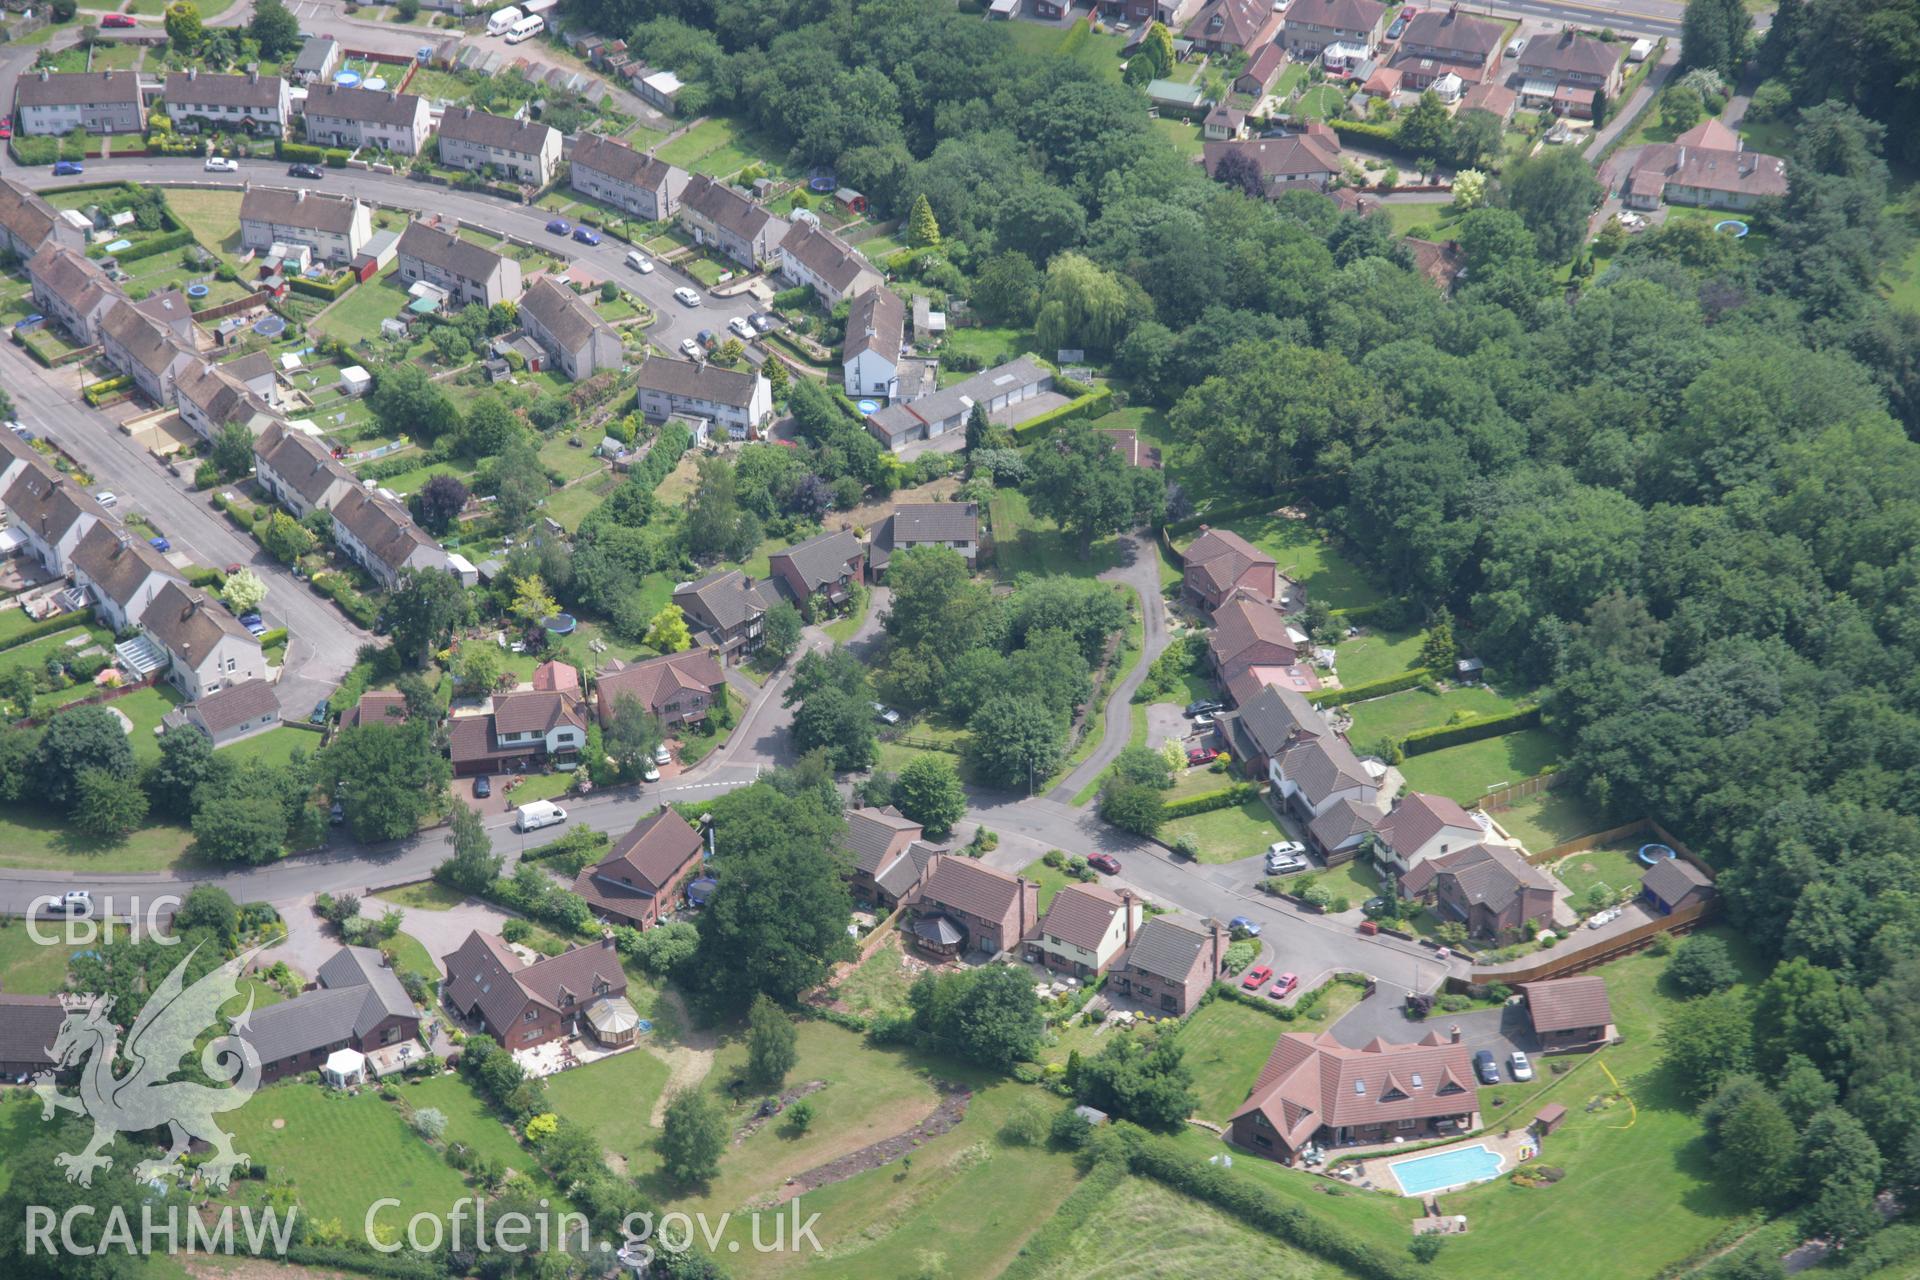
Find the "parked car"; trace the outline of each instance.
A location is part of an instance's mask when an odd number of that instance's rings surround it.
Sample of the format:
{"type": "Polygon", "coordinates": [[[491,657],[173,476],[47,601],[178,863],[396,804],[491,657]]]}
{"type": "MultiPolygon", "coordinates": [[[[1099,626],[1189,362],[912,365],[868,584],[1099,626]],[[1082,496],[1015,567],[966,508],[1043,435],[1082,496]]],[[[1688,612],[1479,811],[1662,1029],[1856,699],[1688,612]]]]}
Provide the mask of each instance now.
{"type": "Polygon", "coordinates": [[[103,16],[100,22],[101,27],[113,29],[124,28],[134,28],[137,24],[135,18],[131,15],[111,13],[103,16]]]}
{"type": "Polygon", "coordinates": [[[1242,980],[1242,987],[1247,990],[1257,990],[1272,977],[1273,972],[1270,966],[1259,965],[1250,969],[1244,976],[1242,980]]]}
{"type": "Polygon", "coordinates": [[[900,723],[901,717],[899,711],[886,707],[883,703],[875,702],[870,705],[877,720],[892,727],[900,723]]]}
{"type": "Polygon", "coordinates": [[[674,297],[684,305],[690,307],[699,306],[701,302],[701,296],[697,291],[689,287],[682,286],[674,289],[674,297]]]}
{"type": "Polygon", "coordinates": [[[1248,917],[1242,915],[1233,917],[1229,922],[1229,929],[1231,934],[1238,936],[1243,934],[1249,937],[1257,937],[1261,934],[1263,926],[1248,917]]]}
{"type": "Polygon", "coordinates": [[[1211,712],[1201,712],[1192,717],[1194,725],[1198,730],[1213,726],[1216,722],[1215,715],[1211,712]]]}
{"type": "Polygon", "coordinates": [[[68,891],[48,901],[49,909],[73,916],[90,916],[93,908],[90,890],[77,889],[68,891]]]}
{"type": "Polygon", "coordinates": [[[728,321],[728,329],[744,341],[751,340],[757,336],[753,326],[743,317],[735,316],[728,321]]]}
{"type": "Polygon", "coordinates": [[[717,335],[711,329],[702,329],[696,336],[701,347],[711,351],[718,343],[717,335]]]}
{"type": "Polygon", "coordinates": [[[1599,929],[1610,923],[1622,914],[1622,908],[1615,907],[1602,910],[1587,920],[1587,927],[1591,929],[1599,929]]]}
{"type": "Polygon", "coordinates": [[[205,162],[203,169],[208,172],[238,172],[239,168],[237,161],[230,158],[215,156],[209,156],[205,162]]]}
{"type": "Polygon", "coordinates": [[[660,765],[665,765],[671,762],[672,756],[668,746],[663,742],[658,744],[652,753],[653,762],[660,765]]]}
{"type": "Polygon", "coordinates": [[[473,794],[476,799],[490,798],[491,794],[491,786],[490,777],[482,775],[475,778],[473,786],[473,794]]]}
{"type": "Polygon", "coordinates": [[[1217,749],[1209,747],[1196,747],[1187,752],[1187,762],[1189,766],[1199,766],[1209,764],[1217,758],[1220,754],[1217,749]]]}
{"type": "Polygon", "coordinates": [[[1299,981],[1296,974],[1289,972],[1281,974],[1271,987],[1268,993],[1269,997],[1275,999],[1283,999],[1294,992],[1299,985],[1299,981]]]}
{"type": "Polygon", "coordinates": [[[117,495],[110,491],[101,491],[95,495],[97,503],[104,508],[111,508],[117,504],[117,495]]]}
{"type": "Polygon", "coordinates": [[[770,332],[775,327],[775,318],[769,313],[755,313],[749,319],[752,326],[758,333],[763,334],[770,332]]]}
{"type": "Polygon", "coordinates": [[[1476,1052],[1473,1059],[1475,1073],[1482,1084],[1495,1085],[1501,1083],[1501,1075],[1496,1061],[1491,1051],[1483,1049],[1476,1052]]]}
{"type": "Polygon", "coordinates": [[[53,176],[75,176],[83,174],[84,170],[82,163],[78,161],[64,160],[55,163],[52,170],[53,176]]]}
{"type": "Polygon", "coordinates": [[[1191,718],[1223,709],[1223,704],[1217,701],[1201,700],[1189,704],[1185,709],[1184,714],[1191,718]]]}
{"type": "Polygon", "coordinates": [[[309,723],[315,725],[325,725],[329,712],[329,702],[325,699],[321,699],[315,706],[309,717],[309,723]]]}
{"type": "Polygon", "coordinates": [[[679,345],[680,352],[690,359],[698,359],[703,353],[699,344],[692,338],[682,339],[679,345]]]}
{"type": "Polygon", "coordinates": [[[1122,868],[1118,859],[1111,854],[1103,853],[1096,853],[1088,857],[1088,865],[1096,870],[1109,875],[1118,874],[1122,868]]]}
{"type": "Polygon", "coordinates": [[[1295,855],[1303,855],[1306,851],[1304,845],[1296,841],[1280,841],[1270,845],[1266,853],[1269,858],[1280,856],[1295,855]]]}
{"type": "Polygon", "coordinates": [[[589,227],[581,226],[573,229],[572,237],[576,242],[590,246],[598,246],[601,242],[601,238],[598,232],[589,227]]]}
{"type": "Polygon", "coordinates": [[[644,766],[642,776],[644,782],[656,782],[660,780],[661,775],[658,767],[649,760],[644,766]]]}
{"type": "Polygon", "coordinates": [[[256,611],[239,616],[240,623],[253,635],[257,638],[265,634],[267,629],[261,616],[256,611]]]}
{"type": "Polygon", "coordinates": [[[1509,1069],[1515,1081],[1525,1082],[1534,1079],[1534,1072],[1526,1053],[1522,1051],[1514,1051],[1509,1057],[1509,1069]]]}
{"type": "Polygon", "coordinates": [[[1266,859],[1265,866],[1267,874],[1273,876],[1288,875],[1308,870],[1310,864],[1305,858],[1297,855],[1269,855],[1266,859]]]}
{"type": "Polygon", "coordinates": [[[550,233],[563,236],[567,235],[572,229],[572,225],[563,218],[555,218],[547,223],[545,229],[550,233]]]}
{"type": "Polygon", "coordinates": [[[169,553],[171,549],[170,540],[163,536],[156,536],[148,539],[150,545],[157,551],[163,554],[169,553]]]}
{"type": "Polygon", "coordinates": [[[12,134],[11,116],[0,116],[0,140],[11,138],[12,134]]]}
{"type": "Polygon", "coordinates": [[[1398,40],[1414,17],[1418,16],[1419,10],[1412,7],[1407,7],[1402,9],[1385,34],[1387,40],[1398,40]]]}
{"type": "Polygon", "coordinates": [[[320,165],[309,163],[297,163],[289,166],[288,175],[294,177],[306,179],[317,180],[324,178],[324,170],[320,165]]]}
{"type": "Polygon", "coordinates": [[[655,269],[652,261],[645,255],[637,250],[627,252],[626,259],[627,264],[642,273],[650,273],[655,269]]]}
{"type": "Polygon", "coordinates": [[[336,800],[330,805],[329,818],[330,825],[338,826],[344,823],[345,817],[345,811],[342,802],[336,800]]]}

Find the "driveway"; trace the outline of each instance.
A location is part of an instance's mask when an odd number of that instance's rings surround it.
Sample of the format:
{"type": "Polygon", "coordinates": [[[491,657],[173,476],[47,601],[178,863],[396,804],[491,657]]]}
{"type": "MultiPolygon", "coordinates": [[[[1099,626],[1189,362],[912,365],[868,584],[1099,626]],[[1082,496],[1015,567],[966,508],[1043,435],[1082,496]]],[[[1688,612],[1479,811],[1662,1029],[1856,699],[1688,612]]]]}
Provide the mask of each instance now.
{"type": "Polygon", "coordinates": [[[471,899],[445,910],[433,910],[400,906],[380,898],[363,901],[363,914],[378,917],[388,906],[399,907],[405,914],[401,928],[425,947],[437,969],[444,975],[443,956],[454,951],[476,930],[497,935],[501,926],[516,915],[476,899],[471,899]]]}
{"type": "Polygon", "coordinates": [[[1452,1014],[1437,1009],[1422,1022],[1407,1018],[1401,1010],[1407,991],[1382,981],[1373,996],[1365,999],[1332,1027],[1332,1034],[1342,1045],[1359,1049],[1377,1038],[1396,1045],[1415,1043],[1436,1031],[1449,1037],[1457,1027],[1460,1041],[1471,1053],[1484,1049],[1493,1052],[1505,1075],[1508,1055],[1517,1050],[1537,1055],[1539,1046],[1522,1007],[1513,1005],[1452,1014]]]}
{"type": "Polygon", "coordinates": [[[1131,732],[1130,702],[1153,661],[1165,651],[1169,642],[1167,609],[1160,589],[1158,552],[1149,537],[1136,532],[1121,536],[1121,564],[1100,574],[1101,580],[1121,583],[1133,590],[1143,617],[1143,650],[1132,669],[1116,683],[1107,696],[1102,740],[1093,753],[1048,793],[1053,800],[1069,800],[1104,771],[1127,745],[1131,732]]]}

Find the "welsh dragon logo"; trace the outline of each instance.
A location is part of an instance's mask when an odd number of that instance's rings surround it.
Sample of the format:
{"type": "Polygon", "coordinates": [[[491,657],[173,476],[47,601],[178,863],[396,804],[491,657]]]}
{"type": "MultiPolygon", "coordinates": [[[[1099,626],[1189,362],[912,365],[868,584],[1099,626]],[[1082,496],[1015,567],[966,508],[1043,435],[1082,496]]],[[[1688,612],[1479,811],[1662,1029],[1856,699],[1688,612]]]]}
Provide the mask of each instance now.
{"type": "MultiPolygon", "coordinates": [[[[231,959],[186,988],[182,977],[198,945],[175,966],[143,1008],[121,1049],[118,1028],[108,1019],[110,996],[67,1014],[49,1054],[62,1069],[85,1062],[77,1096],[60,1092],[50,1080],[34,1086],[43,1100],[43,1120],[62,1110],[88,1116],[95,1123],[91,1140],[80,1153],[60,1153],[55,1159],[70,1181],[90,1186],[95,1169],[112,1166],[112,1157],[101,1153],[117,1135],[168,1127],[172,1145],[163,1157],[139,1162],[134,1176],[141,1181],[177,1174],[190,1139],[200,1139],[215,1149],[199,1173],[209,1186],[224,1190],[236,1169],[250,1163],[249,1157],[234,1150],[231,1137],[215,1123],[215,1115],[245,1105],[260,1084],[261,1064],[256,1049],[238,1034],[217,1035],[201,1051],[200,1064],[207,1077],[234,1087],[218,1087],[172,1078],[200,1035],[220,1022],[219,1009],[238,994],[237,978],[258,948],[231,959]],[[113,1074],[117,1057],[129,1068],[123,1076],[113,1074]]],[[[252,998],[231,1025],[232,1032],[246,1031],[253,1005],[252,998]]]]}

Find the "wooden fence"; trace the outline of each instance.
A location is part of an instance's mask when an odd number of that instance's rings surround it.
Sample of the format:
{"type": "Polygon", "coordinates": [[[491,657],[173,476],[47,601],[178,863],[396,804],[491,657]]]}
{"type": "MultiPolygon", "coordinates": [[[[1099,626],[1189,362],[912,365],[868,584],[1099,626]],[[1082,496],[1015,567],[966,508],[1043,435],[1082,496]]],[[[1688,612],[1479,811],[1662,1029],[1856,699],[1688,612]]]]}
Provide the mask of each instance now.
{"type": "Polygon", "coordinates": [[[1565,780],[1565,775],[1558,772],[1548,772],[1522,779],[1498,792],[1482,796],[1470,803],[1467,807],[1489,813],[1497,813],[1511,807],[1514,802],[1557,787],[1565,780]]]}
{"type": "Polygon", "coordinates": [[[1580,947],[1560,946],[1538,954],[1539,958],[1531,965],[1519,968],[1473,970],[1468,981],[1474,984],[1503,984],[1508,986],[1581,973],[1644,948],[1660,934],[1681,935],[1692,931],[1712,916],[1717,903],[1710,899],[1580,947]]]}

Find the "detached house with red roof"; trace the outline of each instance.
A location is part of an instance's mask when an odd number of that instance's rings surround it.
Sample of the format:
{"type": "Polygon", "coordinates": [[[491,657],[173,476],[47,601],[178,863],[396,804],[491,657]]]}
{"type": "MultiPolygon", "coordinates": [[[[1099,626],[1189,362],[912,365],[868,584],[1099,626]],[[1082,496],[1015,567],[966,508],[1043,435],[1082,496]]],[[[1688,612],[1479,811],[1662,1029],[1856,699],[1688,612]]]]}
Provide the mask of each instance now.
{"type": "Polygon", "coordinates": [[[455,951],[443,957],[445,998],[460,1016],[475,1022],[504,1047],[514,1051],[588,1028],[604,1043],[629,1043],[634,1035],[631,1004],[625,998],[627,982],[611,937],[528,964],[498,937],[474,931],[455,951]],[[627,1018],[624,1033],[615,1029],[623,1015],[627,1018]]]}
{"type": "Polygon", "coordinates": [[[1203,528],[1200,537],[1181,553],[1183,568],[1183,592],[1190,601],[1210,610],[1217,609],[1235,593],[1244,591],[1257,600],[1273,601],[1282,598],[1276,560],[1232,531],[1203,528]]]}
{"type": "Polygon", "coordinates": [[[704,849],[700,834],[671,807],[664,807],[615,841],[607,858],[581,871],[572,886],[604,920],[644,930],[659,923],[678,905],[683,884],[699,871],[704,849]]]}
{"type": "Polygon", "coordinates": [[[1478,843],[1461,850],[1426,859],[1400,877],[1399,896],[1424,902],[1441,918],[1459,920],[1473,936],[1505,942],[1524,937],[1528,924],[1545,925],[1552,919],[1555,884],[1510,846],[1478,843]]]}
{"type": "Polygon", "coordinates": [[[1111,967],[1106,992],[1129,999],[1157,1012],[1183,1017],[1196,1008],[1210,987],[1223,973],[1229,941],[1226,930],[1218,921],[1160,915],[1144,920],[1124,955],[1111,967]]]}
{"type": "Polygon", "coordinates": [[[656,716],[669,728],[685,723],[705,720],[714,705],[723,698],[726,681],[725,672],[710,654],[700,649],[645,660],[631,665],[612,660],[596,679],[595,694],[597,714],[603,727],[611,723],[622,699],[634,698],[645,711],[656,716]]]}
{"type": "Polygon", "coordinates": [[[456,717],[448,723],[447,733],[454,774],[463,777],[547,764],[572,767],[586,743],[587,723],[585,709],[575,690],[546,691],[535,690],[496,695],[489,713],[456,717]]]}
{"type": "Polygon", "coordinates": [[[1288,622],[1280,609],[1265,601],[1238,592],[1212,613],[1213,628],[1208,636],[1209,659],[1220,682],[1230,684],[1234,676],[1253,668],[1267,667],[1282,668],[1293,666],[1310,644],[1306,633],[1288,622]]]}
{"type": "Polygon", "coordinates": [[[1448,854],[1485,841],[1488,833],[1467,810],[1448,797],[1409,791],[1375,827],[1375,857],[1382,866],[1397,875],[1404,875],[1425,860],[1448,854]]]}
{"type": "Polygon", "coordinates": [[[1143,925],[1143,906],[1130,890],[1112,891],[1096,884],[1071,884],[1057,891],[1034,936],[1026,940],[1027,959],[1087,980],[1102,974],[1134,940],[1143,925]]]}
{"type": "Polygon", "coordinates": [[[937,854],[930,859],[918,886],[907,901],[914,917],[908,931],[922,947],[939,955],[962,955],[975,950],[994,956],[1019,944],[1038,922],[1038,885],[1024,877],[1013,876],[961,855],[937,854]]]}
{"type": "Polygon", "coordinates": [[[1763,199],[1785,195],[1789,186],[1782,158],[1747,150],[1742,139],[1719,120],[1710,119],[1678,136],[1672,143],[1647,145],[1634,162],[1621,191],[1622,202],[1633,209],[1653,209],[1664,203],[1742,211],[1752,209],[1763,199]]]}
{"type": "Polygon", "coordinates": [[[1377,1038],[1358,1050],[1341,1044],[1330,1034],[1282,1033],[1247,1099],[1232,1118],[1229,1137],[1237,1146],[1291,1165],[1306,1148],[1412,1141],[1467,1133],[1478,1125],[1477,1100],[1470,1050],[1434,1031],[1415,1044],[1391,1045],[1377,1038]]]}

